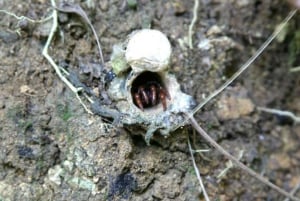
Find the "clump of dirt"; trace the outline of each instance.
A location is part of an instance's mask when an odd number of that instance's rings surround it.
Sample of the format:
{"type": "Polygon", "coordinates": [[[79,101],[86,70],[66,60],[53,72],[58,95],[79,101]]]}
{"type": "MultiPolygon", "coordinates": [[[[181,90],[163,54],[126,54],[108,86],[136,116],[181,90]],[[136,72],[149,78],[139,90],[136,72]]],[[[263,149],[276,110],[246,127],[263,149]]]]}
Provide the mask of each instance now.
{"type": "MultiPolygon", "coordinates": [[[[41,53],[51,27],[51,20],[43,23],[32,23],[27,20],[19,20],[0,12],[0,84],[0,200],[193,200],[202,200],[198,182],[190,159],[187,143],[187,136],[192,137],[194,149],[207,149],[208,145],[188,127],[179,129],[166,139],[160,136],[155,136],[151,146],[146,146],[143,137],[139,136],[137,128],[119,128],[99,116],[87,114],[72,92],[61,81],[41,53]]],[[[192,18],[193,1],[126,1],[112,1],[104,0],[99,2],[87,1],[80,4],[87,13],[101,40],[105,61],[109,60],[113,45],[122,41],[134,30],[149,27],[158,29],[166,34],[172,43],[173,53],[171,70],[179,78],[183,91],[195,97],[198,102],[217,88],[263,43],[290,10],[285,2],[277,0],[255,1],[200,1],[197,21],[194,28],[194,49],[189,49],[186,42],[187,30],[192,18]]],[[[300,73],[290,73],[288,64],[297,66],[297,52],[293,44],[299,25],[298,16],[290,22],[288,33],[283,41],[272,44],[256,63],[219,97],[212,101],[195,116],[209,134],[228,151],[237,157],[243,152],[241,161],[268,178],[273,182],[289,191],[299,183],[300,151],[300,127],[289,119],[256,110],[256,105],[292,111],[300,115],[299,96],[300,73]]],[[[56,62],[74,75],[101,98],[103,104],[110,105],[109,100],[105,99],[105,86],[98,85],[101,72],[98,67],[100,63],[95,41],[88,27],[74,14],[59,13],[59,29],[49,50],[50,54],[56,62]]],[[[232,167],[220,180],[217,176],[226,166],[226,159],[216,151],[212,151],[195,155],[207,192],[212,199],[227,200],[277,200],[282,197],[244,172],[232,167]]],[[[52,9],[47,2],[42,0],[29,2],[19,1],[0,1],[0,7],[19,16],[23,15],[35,19],[45,18],[51,14],[52,9]]]]}

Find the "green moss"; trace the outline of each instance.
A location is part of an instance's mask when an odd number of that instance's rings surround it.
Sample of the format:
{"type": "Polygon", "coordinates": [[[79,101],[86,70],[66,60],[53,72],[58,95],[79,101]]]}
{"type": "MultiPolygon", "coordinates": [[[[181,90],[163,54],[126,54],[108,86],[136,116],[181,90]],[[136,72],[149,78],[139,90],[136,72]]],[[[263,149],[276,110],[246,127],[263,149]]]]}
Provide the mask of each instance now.
{"type": "Polygon", "coordinates": [[[191,166],[189,167],[187,172],[192,175],[196,176],[196,174],[195,170],[193,166],[191,166]]]}
{"type": "Polygon", "coordinates": [[[128,69],[128,67],[125,58],[125,51],[123,45],[124,44],[117,44],[113,46],[113,50],[111,58],[111,65],[113,70],[116,75],[118,75],[128,69]]]}
{"type": "Polygon", "coordinates": [[[63,121],[67,121],[72,117],[72,113],[68,105],[59,104],[57,107],[57,111],[59,115],[59,116],[63,121]]]}
{"type": "Polygon", "coordinates": [[[137,0],[127,0],[128,7],[132,9],[135,9],[137,6],[137,0]]]}
{"type": "Polygon", "coordinates": [[[289,44],[289,58],[288,63],[289,67],[295,66],[294,65],[294,64],[296,61],[300,53],[300,30],[294,32],[293,38],[289,44]]]}

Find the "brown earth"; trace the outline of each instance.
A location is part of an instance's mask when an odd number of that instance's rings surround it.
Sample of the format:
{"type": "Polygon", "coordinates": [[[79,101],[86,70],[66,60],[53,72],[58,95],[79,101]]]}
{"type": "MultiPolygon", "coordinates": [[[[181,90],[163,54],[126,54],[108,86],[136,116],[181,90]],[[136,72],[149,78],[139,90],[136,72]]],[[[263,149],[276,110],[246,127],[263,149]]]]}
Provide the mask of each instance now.
{"type": "MultiPolygon", "coordinates": [[[[206,149],[210,146],[188,126],[173,133],[166,139],[156,136],[150,147],[146,145],[142,136],[132,135],[135,129],[117,128],[99,117],[87,114],[74,95],[59,78],[51,66],[41,53],[52,23],[34,23],[24,20],[19,21],[13,17],[0,12],[0,170],[0,201],[77,200],[183,200],[188,201],[205,200],[199,192],[199,186],[192,164],[187,145],[187,136],[191,137],[194,147],[198,149],[206,149]]],[[[149,27],[161,30],[169,37],[173,48],[171,71],[177,75],[184,91],[194,96],[198,103],[217,88],[251,56],[281,22],[291,9],[284,1],[277,0],[253,1],[247,0],[239,1],[203,0],[199,2],[198,19],[194,28],[194,49],[188,49],[184,42],[188,34],[188,28],[193,16],[193,1],[166,1],[162,0],[150,1],[142,0],[135,3],[130,1],[103,0],[98,2],[88,1],[80,4],[87,13],[101,41],[105,60],[109,60],[113,45],[122,41],[134,30],[149,27]],[[208,39],[211,46],[207,49],[201,45],[208,39]]],[[[235,156],[244,153],[241,161],[276,184],[289,191],[300,182],[300,126],[293,123],[291,119],[257,111],[257,106],[288,110],[300,115],[300,73],[289,73],[290,66],[299,66],[299,13],[290,23],[286,34],[281,41],[275,41],[247,71],[224,92],[197,113],[196,118],[201,125],[214,139],[235,156]]],[[[207,192],[212,200],[281,200],[285,198],[237,168],[230,169],[225,176],[218,181],[217,175],[226,168],[227,159],[211,147],[210,152],[195,155],[207,192]]],[[[54,60],[71,72],[75,72],[92,89],[96,90],[99,80],[81,72],[78,66],[91,64],[99,61],[95,40],[89,30],[75,14],[61,14],[59,16],[59,29],[49,51],[54,60]]],[[[23,15],[37,20],[51,15],[50,2],[44,0],[22,1],[0,1],[0,7],[19,16],[23,15]]]]}

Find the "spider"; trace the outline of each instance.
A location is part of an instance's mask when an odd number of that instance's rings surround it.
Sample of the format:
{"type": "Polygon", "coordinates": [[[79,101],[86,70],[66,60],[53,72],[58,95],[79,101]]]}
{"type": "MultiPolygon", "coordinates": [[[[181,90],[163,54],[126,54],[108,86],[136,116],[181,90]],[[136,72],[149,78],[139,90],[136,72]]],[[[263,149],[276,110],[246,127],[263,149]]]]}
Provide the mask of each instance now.
{"type": "Polygon", "coordinates": [[[158,75],[154,73],[150,72],[147,72],[143,73],[138,77],[136,79],[133,83],[131,92],[133,100],[136,106],[142,110],[143,112],[144,108],[149,108],[158,105],[161,101],[164,111],[165,111],[167,107],[167,103],[166,99],[171,99],[169,92],[165,88],[162,83],[158,75]]]}

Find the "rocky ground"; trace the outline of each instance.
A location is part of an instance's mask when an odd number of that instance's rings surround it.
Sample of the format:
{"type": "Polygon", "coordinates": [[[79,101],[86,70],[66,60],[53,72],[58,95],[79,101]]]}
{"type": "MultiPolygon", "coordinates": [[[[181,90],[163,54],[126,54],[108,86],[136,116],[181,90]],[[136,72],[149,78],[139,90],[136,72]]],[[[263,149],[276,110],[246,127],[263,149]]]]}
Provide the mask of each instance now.
{"type": "MultiPolygon", "coordinates": [[[[179,129],[165,139],[156,134],[150,146],[147,146],[142,136],[136,135],[135,127],[117,127],[99,116],[87,114],[72,91],[61,81],[50,64],[41,54],[52,25],[51,21],[39,23],[33,23],[27,20],[18,19],[1,12],[0,19],[0,201],[75,200],[150,200],[183,200],[188,201],[205,200],[199,191],[199,186],[188,149],[187,138],[189,136],[195,149],[209,149],[211,151],[195,155],[207,191],[211,200],[284,200],[284,197],[237,168],[231,168],[221,179],[216,178],[227,166],[228,160],[217,151],[212,148],[188,126],[179,129]]],[[[193,50],[187,44],[188,29],[193,17],[194,1],[167,1],[161,0],[151,1],[141,0],[136,2],[131,0],[123,1],[109,0],[95,1],[89,0],[79,2],[93,24],[101,42],[105,61],[109,61],[113,45],[125,40],[127,35],[135,30],[149,27],[160,30],[167,35],[172,45],[173,51],[170,69],[178,78],[183,91],[193,96],[199,102],[216,89],[228,78],[251,56],[288,14],[291,9],[285,1],[275,0],[255,1],[247,0],[239,1],[199,0],[198,18],[193,29],[193,50]]],[[[283,34],[268,47],[260,58],[225,91],[196,114],[197,121],[217,142],[235,156],[242,155],[241,161],[279,186],[290,192],[300,181],[300,126],[287,117],[261,112],[257,107],[265,107],[292,111],[296,114],[300,115],[300,72],[289,73],[291,67],[299,66],[300,38],[298,13],[291,21],[283,34]]],[[[49,49],[49,53],[56,62],[71,72],[75,72],[86,85],[95,92],[99,91],[97,76],[93,70],[82,71],[81,66],[93,66],[99,59],[95,40],[90,30],[76,14],[59,13],[59,28],[49,49]]],[[[25,16],[37,20],[52,15],[51,1],[42,0],[22,1],[8,1],[0,0],[0,8],[20,16],[25,16]]]]}

